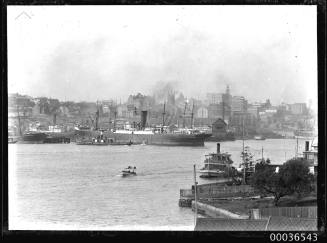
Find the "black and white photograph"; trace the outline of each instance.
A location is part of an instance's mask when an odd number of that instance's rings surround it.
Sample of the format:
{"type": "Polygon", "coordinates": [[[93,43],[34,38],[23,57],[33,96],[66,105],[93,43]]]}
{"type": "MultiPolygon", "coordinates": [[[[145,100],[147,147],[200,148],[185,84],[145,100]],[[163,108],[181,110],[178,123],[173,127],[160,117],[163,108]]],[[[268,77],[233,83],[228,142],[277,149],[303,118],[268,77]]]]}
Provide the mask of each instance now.
{"type": "MultiPolygon", "coordinates": [[[[318,163],[326,163],[318,158],[318,86],[317,5],[37,5],[7,5],[8,167],[8,230],[49,231],[273,231],[318,232],[317,188],[318,163]]],[[[270,235],[271,241],[278,241],[278,235],[270,235]]]]}

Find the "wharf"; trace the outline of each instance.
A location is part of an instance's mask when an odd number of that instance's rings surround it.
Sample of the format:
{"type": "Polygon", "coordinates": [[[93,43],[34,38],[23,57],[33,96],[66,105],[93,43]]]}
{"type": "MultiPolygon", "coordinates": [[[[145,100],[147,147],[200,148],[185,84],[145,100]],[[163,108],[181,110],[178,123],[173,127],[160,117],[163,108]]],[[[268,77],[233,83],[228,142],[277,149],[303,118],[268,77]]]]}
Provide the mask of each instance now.
{"type": "MultiPolygon", "coordinates": [[[[207,200],[235,198],[240,198],[238,197],[246,198],[258,196],[258,192],[251,186],[247,185],[233,185],[229,186],[223,183],[210,183],[208,184],[197,185],[197,196],[198,200],[202,200],[206,201],[207,200]]],[[[179,206],[182,207],[191,207],[192,202],[195,198],[195,193],[194,186],[190,189],[180,189],[180,193],[179,206]]]]}

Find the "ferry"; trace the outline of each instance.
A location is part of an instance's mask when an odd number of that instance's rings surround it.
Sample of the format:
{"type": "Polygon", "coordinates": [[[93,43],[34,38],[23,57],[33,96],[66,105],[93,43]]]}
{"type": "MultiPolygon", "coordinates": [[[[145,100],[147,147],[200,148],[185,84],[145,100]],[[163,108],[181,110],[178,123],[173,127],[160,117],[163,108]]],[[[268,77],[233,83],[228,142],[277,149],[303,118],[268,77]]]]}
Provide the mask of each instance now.
{"type": "Polygon", "coordinates": [[[204,166],[200,171],[199,169],[200,177],[203,178],[219,178],[228,181],[230,180],[234,167],[230,166],[233,162],[231,158],[230,159],[231,155],[227,153],[221,153],[220,150],[220,145],[221,144],[217,143],[217,153],[210,153],[206,155],[205,154],[204,166]]]}

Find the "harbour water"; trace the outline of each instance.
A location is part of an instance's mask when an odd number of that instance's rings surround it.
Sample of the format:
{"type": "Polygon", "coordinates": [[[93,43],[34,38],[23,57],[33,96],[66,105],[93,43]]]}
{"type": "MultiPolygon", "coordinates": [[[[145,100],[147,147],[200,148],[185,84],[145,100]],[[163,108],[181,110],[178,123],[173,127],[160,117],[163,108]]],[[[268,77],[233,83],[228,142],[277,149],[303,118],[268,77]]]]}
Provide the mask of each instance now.
{"type": "MultiPolygon", "coordinates": [[[[216,142],[206,142],[204,147],[165,147],[144,145],[126,146],[79,146],[73,143],[69,144],[9,144],[9,229],[44,230],[194,230],[194,213],[188,208],[182,208],[178,207],[179,189],[184,188],[190,188],[193,181],[193,163],[200,169],[203,165],[204,154],[216,151],[216,142]],[[137,167],[137,176],[123,178],[118,175],[121,170],[129,165],[137,167]]],[[[268,139],[266,140],[245,140],[245,146],[249,146],[256,159],[261,158],[263,149],[263,157],[271,159],[272,164],[280,164],[295,156],[297,139],[268,139]]],[[[241,161],[240,155],[242,148],[242,140],[227,142],[221,142],[221,151],[230,153],[236,168],[241,161]]],[[[304,140],[298,140],[298,152],[302,153],[304,149],[304,140]]],[[[199,184],[213,182],[197,177],[199,184]]]]}

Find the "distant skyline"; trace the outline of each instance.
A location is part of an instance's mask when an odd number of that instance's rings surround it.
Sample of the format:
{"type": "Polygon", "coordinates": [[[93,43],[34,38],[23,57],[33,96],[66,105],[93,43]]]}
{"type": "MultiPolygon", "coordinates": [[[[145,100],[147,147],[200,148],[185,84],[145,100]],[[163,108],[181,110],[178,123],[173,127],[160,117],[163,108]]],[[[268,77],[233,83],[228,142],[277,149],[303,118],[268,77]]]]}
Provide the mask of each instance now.
{"type": "Polygon", "coordinates": [[[159,83],[173,83],[176,90],[181,92],[187,97],[204,99],[207,92],[223,93],[229,84],[232,95],[242,95],[251,102],[271,100],[272,104],[306,102],[312,101],[313,109],[317,111],[317,61],[316,6],[213,6],[203,5],[201,6],[8,6],[8,92],[57,98],[61,100],[86,101],[94,101],[104,99],[126,100],[130,94],[140,93],[151,95],[159,83]]]}

